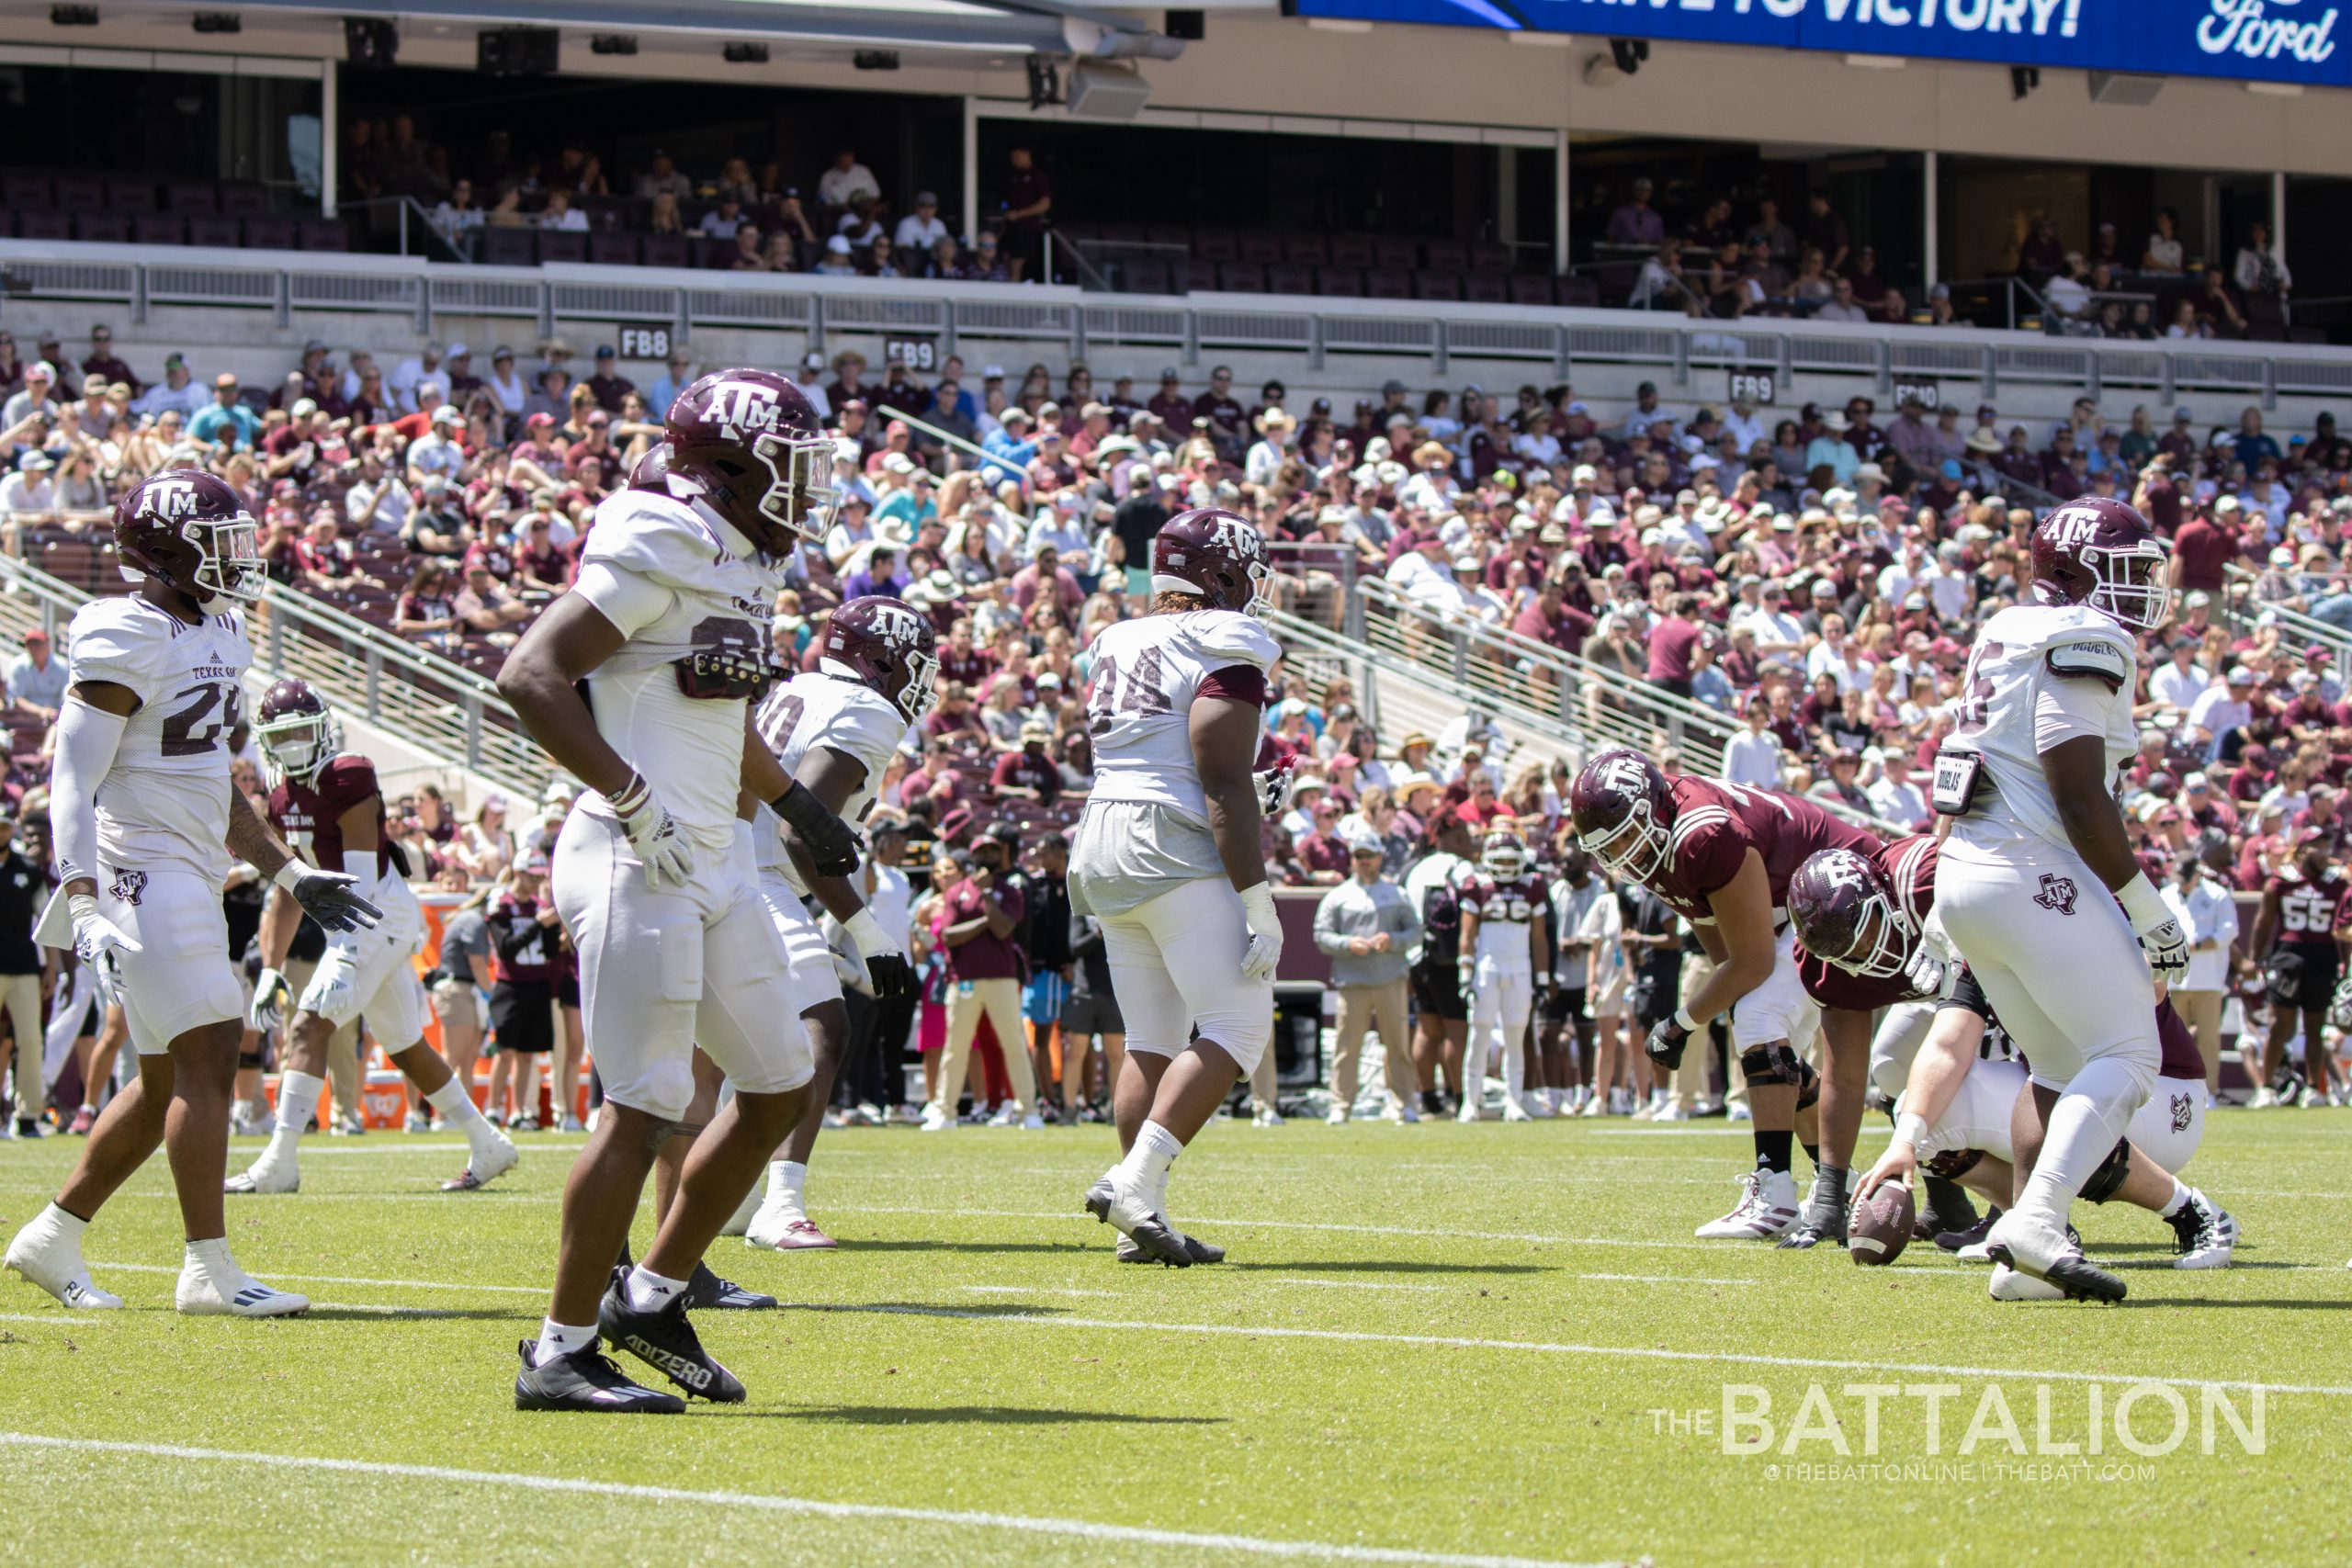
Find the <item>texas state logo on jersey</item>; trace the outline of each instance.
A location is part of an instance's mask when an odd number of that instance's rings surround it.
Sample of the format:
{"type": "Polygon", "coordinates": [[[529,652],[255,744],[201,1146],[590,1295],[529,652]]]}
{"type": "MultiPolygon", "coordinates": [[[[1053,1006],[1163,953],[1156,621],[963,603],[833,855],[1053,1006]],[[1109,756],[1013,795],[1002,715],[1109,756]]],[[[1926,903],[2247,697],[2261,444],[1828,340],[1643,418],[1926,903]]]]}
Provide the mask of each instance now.
{"type": "Polygon", "coordinates": [[[1978,805],[1953,829],[1961,843],[1988,846],[2023,835],[2072,852],[2039,761],[2050,718],[2041,710],[2045,694],[2077,719],[2077,734],[2095,723],[2104,737],[2109,775],[2113,777],[2134,752],[2138,737],[2131,708],[2137,670],[2136,640],[2110,617],[2087,606],[2024,604],[2001,610],[1984,625],[1966,665],[1954,730],[1944,746],[1981,753],[1992,787],[1979,790],[1978,805]]]}
{"type": "MultiPolygon", "coordinates": [[[[760,736],[787,773],[795,773],[812,749],[825,748],[849,757],[864,768],[863,783],[843,801],[841,818],[853,824],[865,820],[890,758],[910,728],[906,717],[888,700],[861,682],[823,672],[805,672],[772,689],[755,711],[754,723],[760,736]]],[[[797,893],[807,894],[779,837],[777,819],[762,805],[754,838],[761,869],[780,871],[797,893]]]]}
{"type": "Polygon", "coordinates": [[[1173,807],[1204,822],[1207,808],[1190,747],[1189,708],[1202,693],[1264,701],[1264,672],[1282,657],[1279,646],[1258,620],[1234,611],[1204,610],[1124,621],[1104,628],[1094,642],[1087,715],[1097,772],[1091,799],[1143,802],[1173,807]]]}
{"type": "Polygon", "coordinates": [[[1698,924],[1714,921],[1710,896],[1728,886],[1742,869],[1750,848],[1760,853],[1775,913],[1785,908],[1789,881],[1807,859],[1825,849],[1848,849],[1868,856],[1880,847],[1875,836],[1833,815],[1814,800],[1684,773],[1670,783],[1676,809],[1664,866],[1651,890],[1679,915],[1698,924]]]}
{"type": "MultiPolygon", "coordinates": [[[[1916,990],[1907,976],[1876,977],[1855,975],[1808,953],[1800,942],[1796,949],[1798,974],[1808,996],[1824,1007],[1863,1011],[1907,1001],[1923,1000],[1933,993],[1916,990]]],[[[1939,841],[1931,835],[1918,835],[1882,845],[1868,852],[1868,857],[1894,890],[1902,911],[1916,931],[1923,928],[1934,902],[1939,841]]]]}
{"type": "MultiPolygon", "coordinates": [[[[253,655],[237,614],[222,610],[192,626],[138,595],[93,601],[75,611],[68,634],[68,684],[111,683],[126,687],[138,698],[111,765],[96,790],[97,846],[102,864],[111,869],[176,867],[220,880],[226,875],[230,734],[244,723],[243,677],[253,655]]],[[[94,867],[63,868],[67,880],[94,874],[94,867]]]]}

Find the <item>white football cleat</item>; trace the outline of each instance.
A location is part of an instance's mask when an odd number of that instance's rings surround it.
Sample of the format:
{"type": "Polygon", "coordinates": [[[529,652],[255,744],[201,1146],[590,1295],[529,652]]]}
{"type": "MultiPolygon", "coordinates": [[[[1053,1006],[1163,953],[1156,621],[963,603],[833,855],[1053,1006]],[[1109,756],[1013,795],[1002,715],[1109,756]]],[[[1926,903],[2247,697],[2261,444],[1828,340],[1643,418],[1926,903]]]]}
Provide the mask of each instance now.
{"type": "Polygon", "coordinates": [[[2276,1107],[2281,1103],[2280,1098],[2273,1088],[2265,1083],[2245,1103],[2246,1109],[2265,1109],[2276,1107]]]}
{"type": "Polygon", "coordinates": [[[1528,1122],[1534,1119],[1528,1110],[1519,1101],[1506,1096],[1502,1103],[1501,1119],[1508,1123],[1528,1122]]]}
{"type": "Polygon", "coordinates": [[[4,1265],[28,1282],[45,1290],[67,1308],[78,1310],[118,1310],[124,1305],[122,1299],[95,1286],[82,1257],[77,1237],[68,1235],[54,1218],[51,1205],[18,1232],[6,1249],[4,1265]]]}
{"type": "Polygon", "coordinates": [[[2088,1262],[2062,1224],[2054,1226],[2030,1211],[2013,1210],[2004,1213],[1986,1233],[1985,1247],[1991,1260],[2057,1286],[2069,1298],[2114,1302],[2125,1299],[2126,1286],[2122,1279],[2088,1262]]]}
{"type": "Polygon", "coordinates": [[[253,1318],[286,1316],[307,1312],[311,1303],[306,1296],[278,1291],[252,1278],[232,1263],[228,1273],[184,1266],[175,1292],[176,1310],[184,1315],[226,1315],[253,1318]]]}
{"type": "Polygon", "coordinates": [[[273,1160],[266,1152],[244,1171],[227,1178],[223,1185],[224,1193],[247,1195],[278,1195],[293,1193],[299,1190],[300,1178],[299,1168],[293,1159],[273,1160]]]}
{"type": "Polygon", "coordinates": [[[1767,1239],[1777,1236],[1796,1223],[1801,1209],[1793,1176],[1789,1172],[1752,1170],[1737,1179],[1744,1190],[1742,1200],[1724,1216],[1697,1227],[1693,1235],[1702,1239],[1767,1239]]]}
{"type": "Polygon", "coordinates": [[[2188,1201],[2167,1221],[2176,1231],[2177,1257],[2172,1267],[2180,1269],[2222,1269],[2231,1263],[2239,1229],[2234,1219],[2195,1188],[2188,1190],[2188,1201]]]}
{"type": "Polygon", "coordinates": [[[1261,1128],[1283,1126],[1286,1120],[1272,1103],[1265,1103],[1257,1106],[1252,1118],[1253,1125],[1261,1128]]]}
{"type": "Polygon", "coordinates": [[[2066,1299],[2064,1292],[2055,1285],[2013,1269],[2006,1265],[1996,1263],[1990,1279],[1989,1292],[1992,1299],[1998,1301],[2062,1301],[2066,1299]]]}
{"type": "Polygon", "coordinates": [[[1335,1100],[1330,1106],[1326,1116],[1327,1124],[1333,1125],[1345,1124],[1350,1119],[1350,1107],[1335,1100]]]}
{"type": "Polygon", "coordinates": [[[785,1205],[763,1203],[743,1234],[746,1247],[778,1251],[834,1248],[838,1244],[811,1222],[801,1210],[785,1205]]]}
{"type": "Polygon", "coordinates": [[[475,1188],[484,1185],[514,1168],[519,1162],[519,1152],[510,1138],[501,1130],[486,1127],[470,1143],[471,1147],[467,1169],[475,1188]]]}

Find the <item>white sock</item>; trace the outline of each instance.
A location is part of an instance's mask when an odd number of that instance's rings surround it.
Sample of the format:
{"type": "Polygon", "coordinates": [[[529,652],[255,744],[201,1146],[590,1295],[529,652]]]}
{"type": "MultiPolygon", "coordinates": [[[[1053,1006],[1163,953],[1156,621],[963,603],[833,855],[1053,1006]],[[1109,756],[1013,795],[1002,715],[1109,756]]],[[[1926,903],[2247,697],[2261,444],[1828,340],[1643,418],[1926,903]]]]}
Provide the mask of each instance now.
{"type": "Polygon", "coordinates": [[[429,1104],[440,1113],[445,1122],[457,1126],[472,1141],[486,1137],[493,1131],[472,1100],[465,1085],[453,1074],[438,1089],[429,1091],[425,1097],[429,1104]]]}
{"type": "Polygon", "coordinates": [[[631,1310],[651,1311],[660,1309],[685,1290],[685,1281],[657,1275],[639,1263],[633,1269],[626,1283],[625,1294],[631,1310]]]}
{"type": "Polygon", "coordinates": [[[559,1324],[551,1319],[544,1319],[533,1358],[535,1364],[544,1366],[552,1358],[569,1354],[593,1346],[597,1340],[599,1331],[593,1325],[574,1327],[559,1324]]]}
{"type": "Polygon", "coordinates": [[[187,1241],[184,1260],[184,1271],[198,1271],[216,1280],[241,1280],[246,1277],[231,1254],[225,1237],[187,1241]]]}
{"type": "Polygon", "coordinates": [[[2018,1207],[2033,1209],[2055,1226],[2063,1228],[2067,1212],[2092,1174],[2112,1152],[2136,1110],[2145,1100],[2149,1080],[2126,1063],[2110,1056],[2093,1059],[2077,1072],[2050,1112],[2042,1149],[2018,1207]]]}
{"type": "Polygon", "coordinates": [[[539,1061],[536,1054],[524,1056],[520,1076],[521,1081],[517,1088],[517,1117],[537,1119],[538,1111],[539,1061]]]}
{"type": "Polygon", "coordinates": [[[2158,1211],[2160,1217],[2169,1219],[2177,1213],[2190,1200],[2192,1190],[2175,1177],[2171,1194],[2166,1201],[2158,1211]]]}
{"type": "Polygon", "coordinates": [[[795,1213],[804,1213],[804,1195],[808,1168],[805,1162],[773,1160],[768,1167],[766,1201],[795,1213]]]}
{"type": "Polygon", "coordinates": [[[290,1156],[313,1114],[326,1085],[322,1077],[290,1069],[281,1075],[277,1116],[268,1152],[271,1156],[290,1156]]]}
{"type": "Polygon", "coordinates": [[[88,1222],[77,1217],[52,1201],[45,1209],[42,1217],[57,1234],[71,1241],[78,1252],[88,1222]]]}
{"type": "Polygon", "coordinates": [[[1159,1190],[1169,1166],[1184,1146],[1175,1135],[1155,1121],[1148,1120],[1139,1131],[1135,1143],[1118,1168],[1148,1193],[1159,1190]]]}

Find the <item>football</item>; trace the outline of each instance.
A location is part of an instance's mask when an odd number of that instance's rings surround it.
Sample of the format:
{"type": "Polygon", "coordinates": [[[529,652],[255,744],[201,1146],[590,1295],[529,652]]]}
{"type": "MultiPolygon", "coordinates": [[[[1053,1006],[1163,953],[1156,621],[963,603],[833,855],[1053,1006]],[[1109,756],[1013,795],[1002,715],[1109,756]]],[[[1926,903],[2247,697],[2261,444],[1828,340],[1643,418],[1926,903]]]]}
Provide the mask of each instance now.
{"type": "Polygon", "coordinates": [[[1853,1260],[1860,1265],[1872,1266],[1889,1264],[1899,1256],[1912,1236],[1916,1215],[1912,1196],[1906,1184],[1890,1182],[1881,1185],[1869,1197],[1854,1202],[1849,1222],[1849,1248],[1853,1260]]]}

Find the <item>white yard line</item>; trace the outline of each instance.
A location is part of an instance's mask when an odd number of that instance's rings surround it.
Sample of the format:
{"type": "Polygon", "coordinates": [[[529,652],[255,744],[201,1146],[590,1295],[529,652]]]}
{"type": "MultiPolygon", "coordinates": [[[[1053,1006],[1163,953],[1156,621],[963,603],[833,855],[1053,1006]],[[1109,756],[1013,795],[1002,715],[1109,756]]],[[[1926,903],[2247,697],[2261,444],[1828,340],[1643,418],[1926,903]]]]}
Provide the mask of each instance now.
{"type": "Polygon", "coordinates": [[[85,1325],[109,1325],[126,1320],[127,1314],[119,1309],[63,1310],[49,1314],[0,1314],[0,1322],[34,1324],[63,1328],[72,1328],[85,1325]]]}
{"type": "Polygon", "coordinates": [[[1568,1568],[1557,1562],[1496,1555],[1453,1553],[1159,1529],[1074,1519],[822,1501],[778,1495],[678,1488],[438,1466],[56,1437],[40,1434],[0,1432],[0,1445],[230,1464],[244,1469],[259,1467],[424,1480],[441,1483],[848,1519],[893,1521],[1000,1533],[1046,1536],[1111,1544],[1242,1553],[1266,1557],[1414,1565],[1418,1568],[1568,1568]]]}
{"type": "MultiPolygon", "coordinates": [[[[379,1287],[436,1290],[455,1292],[480,1292],[544,1295],[546,1287],[443,1282],[393,1279],[287,1274],[266,1269],[271,1280],[308,1283],[354,1284],[379,1287]]],[[[89,1265],[95,1271],[110,1271],[179,1274],[181,1266],[152,1265],[114,1262],[94,1262],[89,1265]]]]}
{"type": "Polygon", "coordinates": [[[2178,1387],[2352,1397],[2352,1386],[2301,1384],[2171,1376],[2134,1372],[2102,1372],[1770,1356],[1733,1352],[1675,1350],[1648,1347],[1611,1346],[1278,1326],[1096,1319],[899,1304],[862,1305],[786,1302],[789,1309],[861,1314],[927,1316],[1001,1325],[1238,1337],[1295,1338],[1448,1348],[1498,1349],[1544,1354],[1875,1372],[1893,1371],[2016,1381],[2068,1381],[2106,1384],[2151,1382],[2178,1387]]]}
{"type": "Polygon", "coordinates": [[[968,1284],[958,1287],[962,1291],[976,1293],[1034,1295],[1050,1295],[1067,1297],[1117,1298],[1122,1292],[1102,1290],[984,1284],[968,1284]]]}

